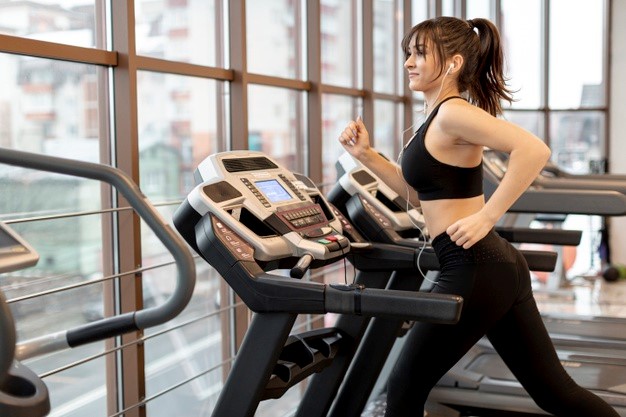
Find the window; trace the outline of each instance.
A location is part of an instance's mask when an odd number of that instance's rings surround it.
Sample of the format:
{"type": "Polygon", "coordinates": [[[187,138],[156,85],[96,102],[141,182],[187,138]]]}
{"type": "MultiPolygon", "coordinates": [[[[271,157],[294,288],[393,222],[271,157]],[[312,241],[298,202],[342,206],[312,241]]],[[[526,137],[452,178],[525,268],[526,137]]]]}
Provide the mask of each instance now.
{"type": "Polygon", "coordinates": [[[514,93],[515,101],[511,104],[512,108],[529,109],[537,109],[541,107],[544,100],[543,93],[543,57],[541,52],[543,48],[542,25],[542,0],[531,0],[523,2],[512,0],[502,0],[503,44],[505,56],[505,73],[510,80],[508,85],[514,93]]]}
{"type": "Polygon", "coordinates": [[[399,149],[401,148],[400,143],[402,136],[399,128],[398,117],[399,112],[398,106],[394,102],[382,100],[376,100],[374,104],[375,112],[375,130],[372,135],[376,149],[380,152],[387,158],[392,161],[396,161],[398,156],[399,149]]]}
{"type": "Polygon", "coordinates": [[[134,5],[135,11],[135,30],[137,54],[157,58],[175,61],[188,62],[201,65],[214,66],[223,66],[219,44],[221,40],[220,27],[221,16],[219,16],[221,1],[217,0],[173,2],[157,2],[149,0],[137,0],[134,5]]]}
{"type": "Polygon", "coordinates": [[[467,0],[466,7],[466,18],[470,19],[478,17],[494,20],[494,15],[492,7],[493,4],[493,0],[467,0]]]}
{"type": "Polygon", "coordinates": [[[300,59],[298,55],[300,49],[299,32],[301,25],[297,18],[300,14],[298,2],[281,0],[252,1],[248,0],[246,4],[247,62],[249,72],[288,78],[301,78],[300,59]]]}
{"type": "Polygon", "coordinates": [[[356,87],[357,81],[356,73],[357,43],[355,37],[355,8],[353,0],[338,1],[334,0],[320,0],[321,40],[322,83],[347,87],[356,87]]]}
{"type": "Polygon", "coordinates": [[[550,75],[550,87],[549,104],[551,108],[560,109],[591,108],[604,107],[606,103],[604,79],[604,55],[605,47],[603,38],[604,30],[604,13],[605,5],[603,1],[596,2],[554,0],[550,1],[550,53],[549,57],[550,75]],[[576,71],[571,71],[571,58],[577,56],[581,58],[581,62],[576,71]],[[582,26],[585,30],[581,31],[582,26]]]}
{"type": "Polygon", "coordinates": [[[11,35],[76,46],[89,47],[102,47],[103,40],[96,37],[100,36],[96,30],[96,21],[102,19],[102,12],[96,5],[99,1],[93,0],[76,1],[72,0],[59,0],[54,2],[53,8],[48,0],[23,2],[13,0],[0,3],[0,33],[11,35]]]}
{"type": "Polygon", "coordinates": [[[274,158],[282,165],[296,172],[304,172],[304,166],[307,155],[307,144],[302,132],[302,93],[292,90],[270,87],[251,85],[249,89],[249,149],[262,152],[274,158]]]}
{"type": "Polygon", "coordinates": [[[331,95],[323,95],[323,102],[322,106],[323,112],[323,139],[322,143],[323,167],[323,184],[334,184],[337,179],[337,175],[335,165],[336,160],[344,151],[338,140],[339,136],[343,131],[350,120],[355,120],[358,115],[356,109],[355,99],[347,96],[331,95]]]}
{"type": "Polygon", "coordinates": [[[398,78],[401,78],[401,72],[402,68],[399,64],[402,60],[400,44],[402,24],[399,20],[403,14],[398,9],[396,0],[377,0],[373,2],[374,8],[374,24],[373,37],[374,47],[373,51],[374,55],[374,90],[378,92],[394,94],[398,88],[399,84],[398,78]]]}

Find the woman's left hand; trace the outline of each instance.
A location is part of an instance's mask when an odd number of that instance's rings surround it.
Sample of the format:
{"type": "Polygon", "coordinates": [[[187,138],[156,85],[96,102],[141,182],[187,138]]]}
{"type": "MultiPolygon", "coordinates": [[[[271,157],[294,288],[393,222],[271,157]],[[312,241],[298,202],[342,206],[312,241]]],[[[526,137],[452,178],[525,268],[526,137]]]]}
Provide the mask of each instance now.
{"type": "Polygon", "coordinates": [[[451,225],[446,229],[446,233],[450,236],[451,240],[465,249],[468,249],[488,234],[495,224],[482,210],[465,218],[460,219],[451,225]]]}

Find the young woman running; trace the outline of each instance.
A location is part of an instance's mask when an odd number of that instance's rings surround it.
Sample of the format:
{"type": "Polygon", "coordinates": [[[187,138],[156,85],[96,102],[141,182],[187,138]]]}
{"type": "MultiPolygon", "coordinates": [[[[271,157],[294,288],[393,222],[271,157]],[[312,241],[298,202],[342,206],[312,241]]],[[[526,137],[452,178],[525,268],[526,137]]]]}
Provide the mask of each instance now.
{"type": "Polygon", "coordinates": [[[498,29],[487,19],[463,20],[451,17],[441,17],[425,21],[412,28],[403,40],[410,90],[424,92],[426,120],[402,150],[400,167],[380,156],[370,145],[369,133],[360,118],[349,123],[339,138],[343,147],[401,195],[407,195],[414,205],[420,205],[442,270],[433,292],[461,295],[465,299],[460,320],[455,326],[418,322],[410,333],[388,383],[386,417],[422,417],[427,396],[437,382],[481,337],[486,336],[518,380],[542,409],[559,417],[619,417],[604,400],[577,385],[562,367],[539,313],[532,292],[528,267],[522,255],[511,245],[495,233],[494,225],[533,181],[550,157],[550,150],[542,141],[522,128],[496,117],[502,111],[500,100],[513,100],[503,75],[503,57],[498,29]],[[507,172],[494,194],[485,202],[482,187],[482,156],[483,146],[510,153],[507,172]]]}

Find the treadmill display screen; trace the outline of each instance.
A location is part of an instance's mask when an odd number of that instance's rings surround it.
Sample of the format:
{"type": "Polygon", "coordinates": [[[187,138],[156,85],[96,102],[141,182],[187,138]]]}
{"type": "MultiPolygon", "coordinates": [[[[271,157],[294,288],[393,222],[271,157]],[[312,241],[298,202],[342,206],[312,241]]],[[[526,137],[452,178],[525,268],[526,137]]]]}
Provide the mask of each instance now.
{"type": "Polygon", "coordinates": [[[255,184],[258,188],[267,198],[270,202],[275,203],[291,200],[292,196],[285,190],[277,180],[273,179],[269,180],[255,182],[255,184]]]}

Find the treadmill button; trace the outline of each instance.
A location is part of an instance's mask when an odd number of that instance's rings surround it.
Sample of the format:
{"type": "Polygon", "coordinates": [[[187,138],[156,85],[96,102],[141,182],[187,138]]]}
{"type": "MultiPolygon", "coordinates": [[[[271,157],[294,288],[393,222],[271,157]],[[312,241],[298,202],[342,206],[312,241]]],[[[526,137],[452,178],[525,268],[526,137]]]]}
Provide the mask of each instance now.
{"type": "Polygon", "coordinates": [[[337,251],[341,249],[340,245],[336,242],[331,242],[325,246],[330,251],[332,252],[337,251]]]}

